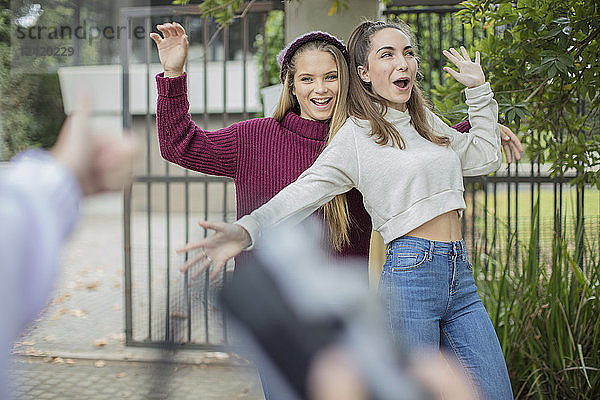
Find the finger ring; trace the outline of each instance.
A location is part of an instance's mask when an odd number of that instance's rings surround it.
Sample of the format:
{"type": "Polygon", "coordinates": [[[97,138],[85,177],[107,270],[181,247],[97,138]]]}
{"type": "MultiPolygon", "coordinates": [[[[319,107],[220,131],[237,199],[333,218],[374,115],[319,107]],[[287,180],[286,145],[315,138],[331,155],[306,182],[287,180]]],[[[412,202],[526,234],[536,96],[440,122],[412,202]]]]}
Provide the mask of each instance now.
{"type": "Polygon", "coordinates": [[[209,256],[207,254],[204,249],[205,248],[200,248],[202,254],[211,262],[213,262],[213,259],[209,256]]]}

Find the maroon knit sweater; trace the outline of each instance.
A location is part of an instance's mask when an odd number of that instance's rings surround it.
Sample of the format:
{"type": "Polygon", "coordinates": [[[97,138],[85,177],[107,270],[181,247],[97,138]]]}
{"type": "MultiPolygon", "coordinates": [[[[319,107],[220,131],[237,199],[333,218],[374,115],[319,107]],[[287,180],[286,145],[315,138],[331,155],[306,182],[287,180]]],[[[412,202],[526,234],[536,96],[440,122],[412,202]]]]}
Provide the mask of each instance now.
{"type": "MultiPolygon", "coordinates": [[[[163,158],[188,169],[208,174],[234,178],[238,218],[248,214],[268,201],[283,188],[292,182],[313,163],[324,147],[328,133],[328,124],[305,119],[290,111],[280,123],[272,118],[261,118],[238,122],[228,127],[214,131],[205,131],[198,127],[191,119],[187,94],[186,75],[176,78],[165,78],[161,72],[156,77],[158,89],[157,112],[157,125],[160,148],[163,158]]],[[[350,233],[350,244],[342,250],[341,255],[346,256],[368,257],[371,226],[371,220],[363,205],[361,194],[355,189],[348,192],[348,203],[351,222],[350,233]]],[[[237,257],[236,265],[244,264],[245,257],[237,257]]]]}

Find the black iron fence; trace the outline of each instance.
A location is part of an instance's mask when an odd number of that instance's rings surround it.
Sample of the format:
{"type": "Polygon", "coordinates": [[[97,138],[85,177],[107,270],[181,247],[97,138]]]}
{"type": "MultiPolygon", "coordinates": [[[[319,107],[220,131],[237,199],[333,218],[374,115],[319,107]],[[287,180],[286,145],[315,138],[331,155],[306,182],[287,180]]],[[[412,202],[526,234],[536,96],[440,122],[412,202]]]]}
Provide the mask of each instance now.
{"type": "MultiPolygon", "coordinates": [[[[598,241],[600,229],[600,200],[598,191],[588,186],[579,188],[572,187],[569,183],[571,177],[551,177],[547,168],[536,159],[512,163],[491,176],[465,179],[465,195],[468,206],[463,223],[464,236],[471,249],[477,248],[486,253],[494,251],[504,251],[512,257],[516,265],[520,262],[520,248],[529,242],[532,234],[540,251],[537,256],[548,258],[552,255],[553,238],[559,238],[572,250],[581,264],[585,255],[584,244],[586,240],[598,241]]],[[[424,75],[422,83],[425,94],[429,93],[435,85],[443,83],[445,76],[442,69],[446,62],[441,50],[462,45],[468,48],[474,44],[475,40],[488,34],[494,34],[493,30],[473,29],[461,23],[454,15],[461,7],[456,5],[406,7],[399,4],[404,2],[395,2],[383,12],[387,17],[408,23],[415,33],[421,56],[420,68],[424,75]]]]}
{"type": "MultiPolygon", "coordinates": [[[[219,284],[209,283],[207,275],[194,280],[177,269],[186,261],[185,256],[175,254],[176,247],[205,235],[195,224],[198,219],[233,221],[235,217],[233,185],[229,179],[206,176],[183,170],[159,159],[152,103],[153,71],[158,61],[154,44],[148,40],[140,47],[133,47],[126,34],[120,50],[123,69],[123,127],[143,131],[146,138],[146,158],[138,165],[135,183],[125,196],[124,237],[125,242],[126,340],[127,345],[146,346],[162,345],[166,341],[183,343],[187,346],[219,349],[230,340],[226,321],[212,296],[219,284]],[[130,82],[133,65],[139,70],[140,64],[146,77],[145,112],[135,117],[131,109],[130,82]]],[[[515,262],[519,263],[519,242],[528,243],[533,231],[542,249],[538,257],[549,257],[553,238],[559,234],[582,257],[585,237],[597,240],[600,231],[598,191],[587,188],[574,189],[568,184],[569,178],[552,178],[543,165],[534,160],[511,164],[492,176],[465,179],[467,210],[463,219],[464,234],[469,247],[510,252],[515,262]],[[539,218],[533,213],[539,198],[539,218]],[[588,232],[587,236],[575,232],[588,232]]],[[[197,66],[200,74],[189,74],[189,80],[198,79],[202,82],[200,96],[196,96],[202,106],[192,111],[196,122],[205,128],[218,128],[249,117],[253,110],[249,105],[248,82],[256,72],[252,69],[254,34],[264,31],[267,13],[282,6],[281,2],[258,1],[246,15],[226,29],[220,29],[210,21],[200,17],[196,6],[176,7],[124,8],[121,13],[122,25],[130,29],[135,24],[144,24],[148,33],[153,25],[168,20],[178,20],[185,28],[197,50],[190,52],[187,71],[197,66]],[[235,96],[242,99],[241,105],[230,106],[228,68],[235,64],[240,77],[240,88],[235,88],[235,96]],[[209,110],[216,102],[207,100],[212,95],[209,82],[220,81],[219,111],[209,110]],[[210,76],[216,68],[222,72],[210,76]]],[[[426,93],[445,78],[440,72],[444,64],[443,49],[473,42],[479,33],[458,24],[452,16],[457,7],[388,8],[384,14],[407,21],[415,30],[422,54],[423,86],[426,93]]],[[[226,271],[220,279],[224,282],[228,275],[226,271]]]]}
{"type": "MultiPolygon", "coordinates": [[[[145,159],[135,166],[136,174],[134,184],[125,194],[124,231],[125,256],[126,344],[136,346],[162,346],[165,342],[184,343],[188,346],[219,349],[229,341],[226,321],[213,295],[219,283],[209,282],[207,274],[192,281],[191,276],[178,271],[188,257],[174,253],[177,247],[206,235],[196,224],[198,219],[229,221],[235,220],[234,188],[230,179],[208,176],[184,170],[160,159],[154,115],[154,74],[161,71],[154,43],[150,40],[134,42],[124,34],[121,44],[123,127],[142,132],[146,140],[145,159]],[[135,74],[144,74],[145,89],[135,86],[135,74]],[[146,95],[142,107],[132,90],[145,90],[146,95]]],[[[191,41],[186,68],[188,72],[188,89],[191,100],[191,111],[197,124],[206,129],[216,129],[241,119],[247,119],[258,110],[255,91],[257,74],[254,40],[257,33],[264,33],[268,11],[282,8],[282,3],[275,1],[256,1],[244,16],[225,28],[220,28],[211,20],[201,17],[197,6],[121,8],[121,25],[130,30],[142,25],[148,33],[157,24],[167,21],[177,21],[183,25],[191,41]]],[[[221,282],[227,280],[229,265],[221,277],[221,282]]],[[[264,72],[266,60],[262,60],[264,72]]]]}

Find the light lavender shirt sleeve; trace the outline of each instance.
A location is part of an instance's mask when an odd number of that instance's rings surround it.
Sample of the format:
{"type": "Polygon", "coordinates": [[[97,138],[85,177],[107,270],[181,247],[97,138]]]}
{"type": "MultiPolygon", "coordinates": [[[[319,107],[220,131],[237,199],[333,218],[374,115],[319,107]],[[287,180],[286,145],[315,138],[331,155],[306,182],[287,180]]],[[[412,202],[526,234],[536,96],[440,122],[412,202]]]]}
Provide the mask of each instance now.
{"type": "Polygon", "coordinates": [[[49,153],[41,150],[29,150],[19,155],[11,162],[0,168],[0,319],[0,343],[3,353],[0,359],[0,397],[6,394],[5,375],[10,344],[27,323],[38,313],[46,303],[54,282],[60,250],[64,241],[77,220],[79,205],[82,194],[75,176],[49,153]]]}

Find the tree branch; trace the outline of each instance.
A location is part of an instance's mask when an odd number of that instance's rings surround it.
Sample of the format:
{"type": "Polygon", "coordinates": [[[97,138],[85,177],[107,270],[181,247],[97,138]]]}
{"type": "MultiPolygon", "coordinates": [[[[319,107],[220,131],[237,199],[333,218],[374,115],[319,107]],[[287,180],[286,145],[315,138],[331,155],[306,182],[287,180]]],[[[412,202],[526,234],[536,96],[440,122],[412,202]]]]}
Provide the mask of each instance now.
{"type": "MultiPolygon", "coordinates": [[[[225,28],[226,24],[221,24],[218,28],[208,41],[206,45],[205,52],[206,54],[207,49],[211,46],[214,41],[219,33],[225,28]]],[[[231,18],[234,19],[239,19],[244,18],[247,13],[252,6],[256,1],[257,0],[251,0],[246,6],[243,11],[240,15],[235,15],[231,18]]],[[[228,3],[231,3],[236,0],[233,0],[228,3]]]]}
{"type": "Polygon", "coordinates": [[[579,58],[584,49],[600,34],[600,28],[599,26],[596,30],[581,42],[577,44],[580,46],[576,54],[575,55],[575,59],[579,58]]]}
{"type": "Polygon", "coordinates": [[[537,93],[540,90],[546,85],[548,81],[546,80],[545,80],[524,100],[524,103],[528,103],[537,93]]]}

